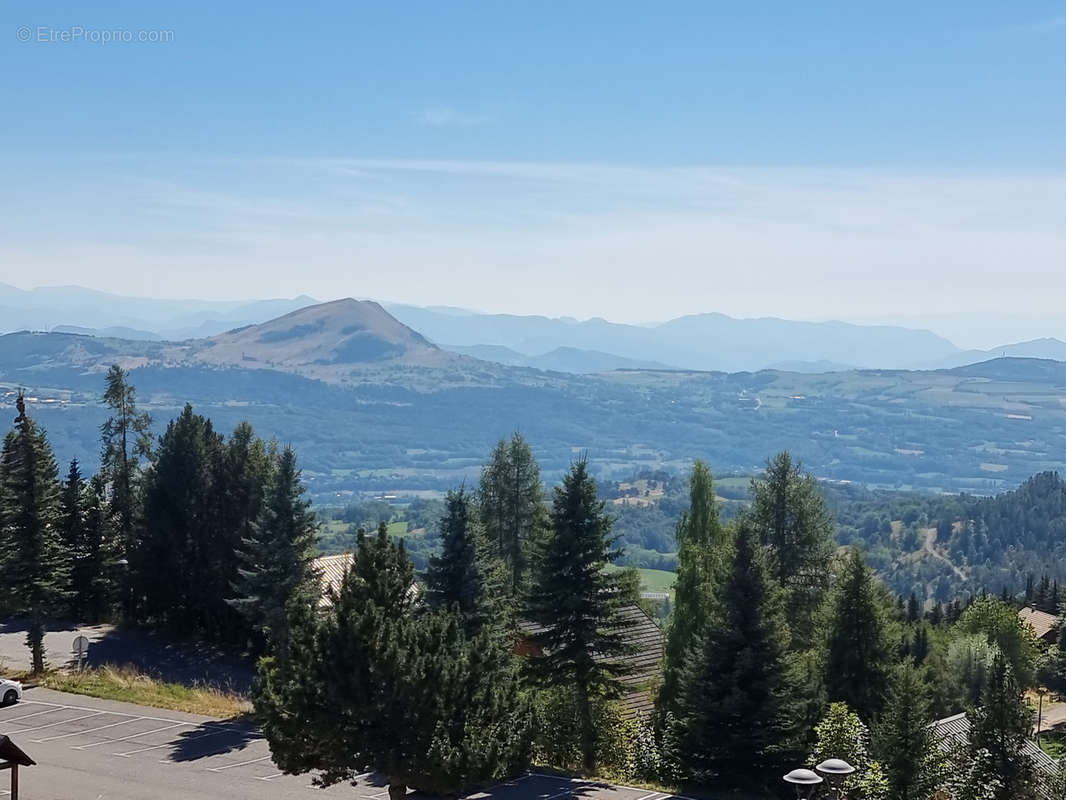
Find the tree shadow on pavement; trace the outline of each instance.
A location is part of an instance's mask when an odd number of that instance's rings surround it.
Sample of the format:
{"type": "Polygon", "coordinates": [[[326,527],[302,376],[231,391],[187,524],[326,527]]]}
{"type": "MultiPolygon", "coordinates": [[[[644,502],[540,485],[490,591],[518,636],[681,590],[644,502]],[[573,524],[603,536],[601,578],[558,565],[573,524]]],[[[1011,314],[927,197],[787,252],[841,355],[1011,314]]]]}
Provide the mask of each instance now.
{"type": "Polygon", "coordinates": [[[208,757],[243,750],[252,742],[263,738],[262,733],[249,721],[238,718],[233,720],[215,720],[207,721],[179,734],[170,752],[169,760],[176,762],[194,761],[208,757]]]}

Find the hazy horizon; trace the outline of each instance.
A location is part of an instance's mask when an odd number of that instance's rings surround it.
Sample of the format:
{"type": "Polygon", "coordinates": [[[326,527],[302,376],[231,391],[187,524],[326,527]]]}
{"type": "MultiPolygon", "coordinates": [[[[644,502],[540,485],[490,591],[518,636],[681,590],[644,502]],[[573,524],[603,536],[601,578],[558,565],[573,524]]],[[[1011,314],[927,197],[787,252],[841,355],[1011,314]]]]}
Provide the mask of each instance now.
{"type": "Polygon", "coordinates": [[[669,13],[609,7],[535,13],[486,4],[420,11],[421,24],[386,6],[307,8],[299,19],[211,6],[52,9],[18,2],[0,12],[12,41],[0,51],[0,64],[21,77],[5,94],[11,122],[0,134],[0,278],[8,283],[87,284],[103,290],[145,297],[354,296],[518,314],[602,318],[638,324],[706,311],[794,319],[939,319],[969,346],[989,336],[1066,336],[1066,329],[1042,330],[1031,318],[1057,315],[1066,286],[1066,105],[1052,102],[1066,58],[1066,24],[1056,3],[905,5],[860,14],[779,6],[772,14],[681,3],[669,13]],[[72,29],[147,31],[153,41],[66,41],[41,35],[72,29]],[[1015,324],[951,326],[942,315],[974,312],[1019,315],[1015,324]]]}

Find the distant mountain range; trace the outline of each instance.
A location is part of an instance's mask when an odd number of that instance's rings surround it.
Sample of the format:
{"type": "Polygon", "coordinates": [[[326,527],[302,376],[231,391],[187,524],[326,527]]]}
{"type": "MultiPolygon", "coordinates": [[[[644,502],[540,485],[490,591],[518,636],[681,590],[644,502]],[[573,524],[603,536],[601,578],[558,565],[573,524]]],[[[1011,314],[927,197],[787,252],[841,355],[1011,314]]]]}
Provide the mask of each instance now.
{"type": "Polygon", "coordinates": [[[171,300],[122,296],[75,286],[42,287],[26,290],[0,283],[0,332],[23,330],[49,331],[60,327],[60,332],[89,332],[102,335],[123,333],[125,338],[179,340],[213,335],[239,326],[261,322],[316,303],[314,298],[303,296],[293,298],[250,301],[171,300]]]}
{"type": "MultiPolygon", "coordinates": [[[[825,365],[807,363],[816,373],[780,370],[727,372],[671,369],[605,351],[554,349],[533,357],[515,351],[457,346],[466,353],[451,352],[395,318],[376,302],[345,299],[298,309],[278,317],[202,338],[173,341],[136,340],[69,333],[16,332],[0,336],[0,415],[21,386],[64,461],[74,455],[90,466],[99,454],[97,436],[105,411],[100,401],[104,371],[115,362],[128,368],[141,401],[161,428],[188,400],[225,430],[248,418],[262,435],[297,445],[314,493],[336,497],[338,492],[444,488],[475,479],[482,460],[497,438],[519,429],[533,441],[547,476],[558,475],[578,453],[587,452],[598,474],[625,476],[642,467],[684,469],[693,457],[707,458],[719,471],[751,473],[770,454],[787,447],[821,477],[888,487],[983,492],[1009,486],[1040,470],[1066,468],[1066,362],[1025,358],[999,358],[957,368],[920,371],[873,369],[816,372],[825,365]],[[595,374],[569,374],[561,370],[596,370],[595,374]]],[[[707,321],[698,318],[677,323],[686,336],[707,321]]],[[[793,329],[797,334],[822,335],[822,329],[793,329]]]]}
{"type": "MultiPolygon", "coordinates": [[[[740,319],[717,313],[685,316],[662,323],[643,325],[620,324],[597,318],[588,320],[482,313],[444,306],[422,307],[400,304],[383,304],[379,306],[440,349],[508,366],[584,374],[619,369],[680,369],[735,372],[768,369],[812,373],[852,369],[932,369],[949,368],[1004,356],[1066,360],[1066,343],[1049,337],[983,350],[964,350],[931,331],[891,325],[863,325],[841,322],[806,322],[772,318],[740,319]]],[[[234,301],[168,300],[119,296],[77,287],[48,287],[26,290],[0,284],[0,323],[6,331],[31,330],[81,334],[147,342],[180,341],[216,336],[236,328],[260,324],[316,304],[309,296],[244,302],[234,301]]]]}

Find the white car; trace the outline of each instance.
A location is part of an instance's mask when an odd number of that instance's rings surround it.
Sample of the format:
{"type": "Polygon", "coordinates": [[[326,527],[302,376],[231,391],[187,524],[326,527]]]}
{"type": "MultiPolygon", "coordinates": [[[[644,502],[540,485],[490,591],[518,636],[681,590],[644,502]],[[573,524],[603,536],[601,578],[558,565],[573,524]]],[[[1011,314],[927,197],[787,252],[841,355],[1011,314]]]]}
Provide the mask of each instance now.
{"type": "Polygon", "coordinates": [[[0,679],[0,705],[6,706],[16,703],[22,699],[23,688],[21,683],[16,681],[4,679],[0,679]]]}

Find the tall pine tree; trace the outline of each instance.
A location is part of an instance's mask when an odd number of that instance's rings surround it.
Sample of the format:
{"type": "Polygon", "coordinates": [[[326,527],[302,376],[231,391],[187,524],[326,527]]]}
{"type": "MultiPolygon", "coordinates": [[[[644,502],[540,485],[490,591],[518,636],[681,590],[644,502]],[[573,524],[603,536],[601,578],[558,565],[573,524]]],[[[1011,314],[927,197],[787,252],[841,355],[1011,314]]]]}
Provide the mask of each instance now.
{"type": "Polygon", "coordinates": [[[70,566],[70,609],[75,619],[96,621],[90,608],[94,575],[89,549],[87,510],[85,505],[89,495],[76,458],[70,462],[67,477],[61,486],[60,503],[60,526],[62,541],[70,566]]]}
{"type": "Polygon", "coordinates": [[[588,472],[585,459],[576,462],[555,490],[551,517],[552,529],[542,556],[527,611],[528,617],[542,628],[533,639],[544,655],[534,661],[535,673],[543,686],[573,690],[579,722],[583,765],[589,773],[596,767],[596,737],[593,706],[598,697],[616,697],[622,690],[621,678],[628,671],[623,658],[628,652],[626,626],[619,613],[623,602],[620,576],[605,569],[620,555],[610,531],[612,521],[597,496],[596,484],[588,472]]]}
{"type": "Polygon", "coordinates": [[[315,606],[318,597],[319,583],[313,564],[316,553],[318,523],[306,499],[294,451],[287,446],[280,455],[273,478],[257,520],[243,539],[238,554],[240,564],[234,587],[236,595],[230,602],[246,619],[251,630],[280,654],[288,651],[288,609],[294,603],[300,606],[315,606]]]}
{"type": "Polygon", "coordinates": [[[675,755],[682,770],[696,780],[718,779],[723,787],[747,787],[796,758],[800,749],[799,723],[802,713],[799,681],[789,659],[789,636],[784,607],[784,594],[773,579],[756,532],[743,520],[736,531],[734,551],[709,627],[691,653],[684,672],[672,739],[679,749],[675,755]]]}
{"type": "Polygon", "coordinates": [[[711,473],[703,461],[695,461],[690,478],[690,505],[677,527],[678,564],[673,612],[667,634],[663,682],[657,696],[657,710],[660,726],[668,715],[677,713],[677,698],[686,660],[707,624],[716,577],[715,572],[722,556],[725,534],[720,523],[711,473]]]}
{"type": "Polygon", "coordinates": [[[537,550],[547,528],[539,467],[529,445],[517,431],[509,440],[500,440],[482,472],[479,491],[479,515],[490,541],[509,571],[508,589],[512,598],[519,598],[527,588],[537,550]]]}
{"type": "MultiPolygon", "coordinates": [[[[110,414],[101,427],[101,448],[100,471],[107,487],[109,512],[114,519],[114,524],[123,555],[127,557],[137,548],[138,519],[140,512],[140,459],[149,456],[151,449],[151,416],[137,409],[135,388],[129,381],[127,372],[117,365],[112,365],[107,374],[103,400],[110,410],[110,414]]],[[[134,617],[134,591],[131,584],[123,592],[124,610],[128,618],[134,617]]]]}
{"type": "Polygon", "coordinates": [[[824,601],[830,582],[829,563],[833,548],[833,522],[813,476],[803,472],[801,464],[794,462],[788,452],[784,450],[769,461],[765,477],[751,481],[752,501],[748,515],[763,544],[769,548],[772,574],[788,592],[787,611],[795,649],[804,649],[813,644],[816,616],[824,601]]]}
{"type": "Polygon", "coordinates": [[[427,599],[432,607],[441,610],[456,610],[463,619],[467,635],[475,635],[486,627],[500,629],[505,621],[505,596],[510,576],[490,548],[469,497],[464,490],[449,491],[445,501],[445,511],[440,521],[441,541],[441,554],[432,557],[426,577],[427,599]]]}
{"type": "Polygon", "coordinates": [[[846,559],[834,600],[830,624],[826,664],[826,686],[830,701],[843,701],[866,722],[871,721],[881,710],[886,694],[893,657],[887,636],[887,621],[872,573],[857,551],[852,551],[846,559]]]}
{"type": "Polygon", "coordinates": [[[1032,713],[1026,704],[1023,690],[1016,680],[1009,662],[1003,655],[997,654],[994,659],[981,700],[981,704],[970,713],[969,757],[974,767],[974,783],[978,786],[993,787],[992,796],[995,800],[1035,800],[1039,795],[1040,778],[1033,760],[1026,749],[1033,722],[1032,713]]]}
{"type": "Polygon", "coordinates": [[[939,748],[936,734],[930,725],[931,712],[926,687],[918,671],[908,664],[895,669],[890,683],[884,713],[875,729],[875,750],[889,784],[889,800],[931,800],[942,782],[943,759],[939,748]]]}
{"type": "Polygon", "coordinates": [[[204,591],[205,576],[212,575],[214,550],[211,540],[215,532],[216,513],[212,502],[213,484],[221,457],[222,437],[215,433],[211,421],[195,413],[187,403],[181,414],[169,423],[144,482],[144,536],[140,538],[130,560],[130,566],[139,596],[137,605],[144,620],[171,624],[185,633],[203,634],[214,620],[215,598],[204,591]]]}
{"type": "Polygon", "coordinates": [[[456,794],[513,773],[527,764],[529,731],[513,655],[486,632],[468,639],[459,615],[448,612],[413,613],[413,568],[401,544],[391,542],[383,525],[374,538],[360,534],[352,565],[321,619],[306,605],[292,603],[292,631],[287,658],[261,660],[255,702],[276,764],[287,773],[320,772],[316,782],[326,785],[353,779],[370,770],[386,776],[391,800],[402,800],[409,786],[433,794],[456,794]]]}
{"type": "Polygon", "coordinates": [[[65,610],[69,592],[69,560],[64,551],[61,524],[60,487],[55,459],[44,432],[27,414],[24,396],[19,392],[16,402],[17,414],[13,430],[6,435],[0,455],[0,572],[3,576],[0,586],[7,608],[29,618],[26,642],[31,651],[33,673],[38,674],[45,669],[44,636],[47,618],[65,610]]]}

